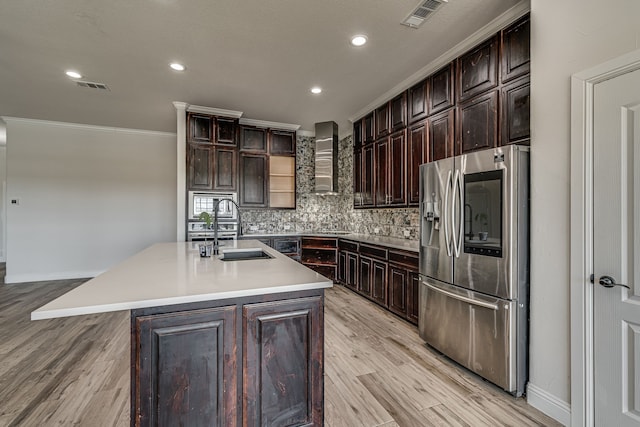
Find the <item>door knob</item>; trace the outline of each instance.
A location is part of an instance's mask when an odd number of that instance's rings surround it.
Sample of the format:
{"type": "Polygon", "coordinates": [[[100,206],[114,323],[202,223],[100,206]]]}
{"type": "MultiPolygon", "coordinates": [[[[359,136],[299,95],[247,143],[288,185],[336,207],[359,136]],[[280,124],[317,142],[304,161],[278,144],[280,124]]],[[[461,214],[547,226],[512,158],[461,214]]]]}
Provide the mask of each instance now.
{"type": "Polygon", "coordinates": [[[615,286],[619,286],[624,287],[628,289],[630,289],[630,287],[624,284],[620,284],[615,282],[615,279],[609,276],[605,275],[599,278],[599,284],[607,288],[611,288],[615,286]]]}

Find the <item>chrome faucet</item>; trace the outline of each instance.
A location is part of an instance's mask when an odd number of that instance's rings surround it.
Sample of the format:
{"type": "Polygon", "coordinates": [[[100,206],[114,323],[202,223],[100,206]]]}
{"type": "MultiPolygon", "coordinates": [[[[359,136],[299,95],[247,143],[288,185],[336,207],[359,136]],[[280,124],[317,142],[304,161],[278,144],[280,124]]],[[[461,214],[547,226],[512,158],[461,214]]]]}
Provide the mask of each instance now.
{"type": "Polygon", "coordinates": [[[216,255],[219,253],[219,248],[220,246],[218,242],[218,208],[220,203],[224,201],[228,201],[232,203],[236,208],[238,212],[238,237],[242,236],[242,227],[240,207],[238,205],[235,201],[229,198],[224,198],[218,200],[213,209],[214,213],[214,220],[213,224],[214,230],[214,239],[213,254],[216,255]]]}

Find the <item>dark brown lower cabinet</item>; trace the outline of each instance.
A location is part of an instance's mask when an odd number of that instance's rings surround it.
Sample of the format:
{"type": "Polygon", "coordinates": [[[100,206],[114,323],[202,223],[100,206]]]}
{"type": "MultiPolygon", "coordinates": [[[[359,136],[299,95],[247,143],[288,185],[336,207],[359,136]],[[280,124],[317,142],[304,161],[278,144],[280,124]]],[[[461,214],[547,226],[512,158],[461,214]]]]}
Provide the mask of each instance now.
{"type": "Polygon", "coordinates": [[[418,323],[419,286],[418,259],[418,253],[362,243],[356,243],[340,239],[339,266],[338,282],[384,307],[403,318],[414,324],[418,323]]]}
{"type": "Polygon", "coordinates": [[[307,291],[132,310],[131,426],[323,426],[323,363],[324,333],[323,318],[324,290],[307,291]]]}
{"type": "Polygon", "coordinates": [[[243,412],[244,426],[321,426],[323,422],[323,389],[322,385],[323,331],[323,306],[321,297],[319,297],[245,305],[243,309],[243,326],[245,341],[243,367],[243,412]]]}
{"type": "Polygon", "coordinates": [[[338,249],[337,238],[333,237],[302,237],[302,248],[301,263],[319,273],[335,281],[337,277],[338,249]]]}

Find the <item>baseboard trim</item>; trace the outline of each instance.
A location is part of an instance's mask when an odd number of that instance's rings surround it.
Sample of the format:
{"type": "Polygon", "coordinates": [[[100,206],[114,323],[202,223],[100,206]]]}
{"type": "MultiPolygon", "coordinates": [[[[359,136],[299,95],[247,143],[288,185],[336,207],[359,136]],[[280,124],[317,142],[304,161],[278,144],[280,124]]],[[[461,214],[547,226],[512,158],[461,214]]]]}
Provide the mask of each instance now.
{"type": "Polygon", "coordinates": [[[527,390],[527,402],[532,406],[566,426],[571,425],[571,408],[570,404],[562,400],[531,383],[528,383],[527,390]]]}
{"type": "Polygon", "coordinates": [[[104,272],[105,270],[93,271],[69,272],[61,272],[42,274],[6,274],[4,282],[8,284],[27,283],[34,282],[77,279],[92,278],[104,272]]]}

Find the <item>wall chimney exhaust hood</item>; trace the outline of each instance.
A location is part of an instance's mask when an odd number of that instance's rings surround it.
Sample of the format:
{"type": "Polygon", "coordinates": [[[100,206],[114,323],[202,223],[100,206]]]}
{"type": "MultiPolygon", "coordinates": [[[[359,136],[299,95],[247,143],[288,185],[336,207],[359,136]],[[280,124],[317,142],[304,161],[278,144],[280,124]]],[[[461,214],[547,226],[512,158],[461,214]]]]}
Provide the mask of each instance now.
{"type": "Polygon", "coordinates": [[[333,195],[338,194],[338,126],[334,121],[315,123],[315,188],[316,194],[333,195]]]}

